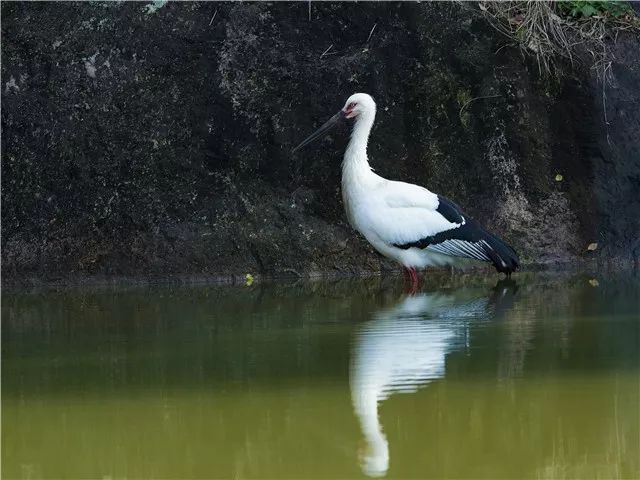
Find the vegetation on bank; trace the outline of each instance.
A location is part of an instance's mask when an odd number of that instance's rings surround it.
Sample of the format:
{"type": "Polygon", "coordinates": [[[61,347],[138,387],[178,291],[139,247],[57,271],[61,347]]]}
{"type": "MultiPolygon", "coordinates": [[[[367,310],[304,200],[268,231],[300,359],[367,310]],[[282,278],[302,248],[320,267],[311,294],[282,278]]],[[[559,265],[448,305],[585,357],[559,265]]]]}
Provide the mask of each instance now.
{"type": "Polygon", "coordinates": [[[595,69],[601,81],[608,80],[612,57],[607,41],[624,31],[640,32],[640,20],[629,3],[624,1],[593,1],[577,0],[564,2],[527,0],[499,2],[491,1],[480,2],[480,9],[491,24],[509,38],[525,52],[535,57],[542,75],[560,74],[560,62],[568,60],[572,65],[577,61],[588,65],[595,69]]]}

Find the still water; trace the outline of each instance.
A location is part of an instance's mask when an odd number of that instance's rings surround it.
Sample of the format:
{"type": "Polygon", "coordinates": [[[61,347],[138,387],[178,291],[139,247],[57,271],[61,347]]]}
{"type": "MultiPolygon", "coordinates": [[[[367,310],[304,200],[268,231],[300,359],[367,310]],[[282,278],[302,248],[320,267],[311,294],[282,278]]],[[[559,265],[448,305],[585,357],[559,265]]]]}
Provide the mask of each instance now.
{"type": "Polygon", "coordinates": [[[587,276],[520,275],[511,283],[497,282],[495,277],[431,277],[416,296],[404,296],[400,281],[382,279],[242,287],[138,287],[2,293],[2,478],[367,478],[639,478],[640,474],[640,279],[636,278],[593,279],[587,276]]]}

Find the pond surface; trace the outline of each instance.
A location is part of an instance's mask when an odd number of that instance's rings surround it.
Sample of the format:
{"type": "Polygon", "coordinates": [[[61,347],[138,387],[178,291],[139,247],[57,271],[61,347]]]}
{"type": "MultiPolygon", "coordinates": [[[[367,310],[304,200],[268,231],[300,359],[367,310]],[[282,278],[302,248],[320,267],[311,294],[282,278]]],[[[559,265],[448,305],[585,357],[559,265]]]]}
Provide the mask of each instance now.
{"type": "Polygon", "coordinates": [[[600,278],[520,274],[513,283],[497,282],[497,277],[431,277],[416,296],[403,296],[401,281],[391,278],[289,285],[276,284],[247,287],[138,287],[2,293],[2,478],[350,478],[387,476],[394,478],[640,478],[640,280],[629,277],[600,278]]]}

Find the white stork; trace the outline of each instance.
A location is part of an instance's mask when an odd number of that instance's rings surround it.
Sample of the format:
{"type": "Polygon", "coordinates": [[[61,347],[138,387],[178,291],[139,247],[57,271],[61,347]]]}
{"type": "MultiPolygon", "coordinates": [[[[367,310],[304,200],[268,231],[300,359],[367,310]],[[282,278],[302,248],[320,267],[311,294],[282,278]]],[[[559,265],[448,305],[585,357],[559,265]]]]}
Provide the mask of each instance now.
{"type": "Polygon", "coordinates": [[[337,124],[348,119],[354,119],[351,137],[342,161],[342,194],[345,210],[350,224],[365,237],[379,253],[400,263],[411,281],[412,289],[416,290],[418,283],[416,270],[431,266],[458,265],[468,259],[492,263],[498,272],[503,272],[508,276],[519,267],[519,260],[516,251],[503,241],[482,228],[480,224],[468,216],[453,202],[422,187],[404,182],[388,180],[373,172],[368,162],[367,149],[369,135],[375,119],[376,105],[372,97],[364,93],[357,93],[349,97],[341,110],[293,150],[295,152],[325,134],[337,124]]]}

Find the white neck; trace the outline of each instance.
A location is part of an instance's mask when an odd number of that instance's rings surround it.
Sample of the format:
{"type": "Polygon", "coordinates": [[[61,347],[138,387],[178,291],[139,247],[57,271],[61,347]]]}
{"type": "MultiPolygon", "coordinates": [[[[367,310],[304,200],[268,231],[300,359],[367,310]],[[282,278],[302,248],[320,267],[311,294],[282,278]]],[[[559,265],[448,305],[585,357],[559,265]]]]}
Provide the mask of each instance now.
{"type": "Polygon", "coordinates": [[[368,138],[374,122],[375,116],[375,111],[370,112],[363,112],[357,117],[354,125],[349,143],[346,149],[342,165],[343,173],[343,180],[353,181],[357,179],[366,180],[372,173],[368,162],[367,151],[368,138]]]}

